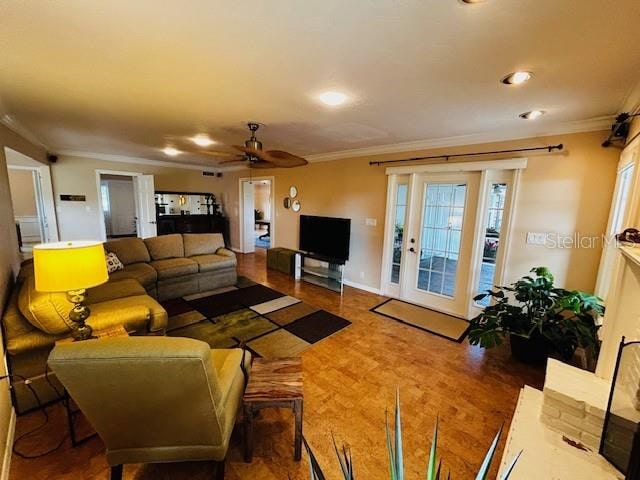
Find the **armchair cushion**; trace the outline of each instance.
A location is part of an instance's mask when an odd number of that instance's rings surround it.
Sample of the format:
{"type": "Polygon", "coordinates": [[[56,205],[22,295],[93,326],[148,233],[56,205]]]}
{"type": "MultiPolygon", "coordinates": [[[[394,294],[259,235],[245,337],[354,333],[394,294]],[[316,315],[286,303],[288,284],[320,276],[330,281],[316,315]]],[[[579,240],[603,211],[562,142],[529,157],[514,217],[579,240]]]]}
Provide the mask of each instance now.
{"type": "Polygon", "coordinates": [[[189,257],[197,255],[215,254],[219,248],[224,248],[225,245],[223,235],[219,233],[211,233],[207,234],[183,234],[184,244],[184,256],[189,257]]]}
{"type": "Polygon", "coordinates": [[[69,314],[73,306],[67,299],[66,293],[58,293],[40,292],[35,289],[35,276],[26,277],[20,288],[18,300],[19,309],[23,316],[35,327],[49,334],[62,334],[70,331],[72,323],[69,319],[69,314]]]}
{"type": "Polygon", "coordinates": [[[157,271],[158,279],[161,280],[194,274],[198,272],[198,264],[193,260],[186,258],[169,258],[167,259],[151,261],[151,266],[157,271]]]}
{"type": "Polygon", "coordinates": [[[144,242],[148,249],[152,260],[159,260],[184,257],[184,252],[183,239],[181,234],[171,234],[148,238],[144,240],[144,242]]]}

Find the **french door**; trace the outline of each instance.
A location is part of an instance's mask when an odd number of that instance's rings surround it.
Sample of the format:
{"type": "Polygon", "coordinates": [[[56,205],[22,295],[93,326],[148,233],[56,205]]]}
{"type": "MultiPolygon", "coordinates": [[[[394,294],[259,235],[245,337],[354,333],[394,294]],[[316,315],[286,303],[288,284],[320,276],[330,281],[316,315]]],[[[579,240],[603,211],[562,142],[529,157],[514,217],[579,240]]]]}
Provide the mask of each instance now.
{"type": "Polygon", "coordinates": [[[457,316],[466,316],[468,312],[471,263],[479,190],[480,172],[464,172],[462,173],[431,173],[412,175],[410,189],[409,207],[403,253],[404,261],[401,278],[401,298],[413,303],[427,306],[457,316]]]}

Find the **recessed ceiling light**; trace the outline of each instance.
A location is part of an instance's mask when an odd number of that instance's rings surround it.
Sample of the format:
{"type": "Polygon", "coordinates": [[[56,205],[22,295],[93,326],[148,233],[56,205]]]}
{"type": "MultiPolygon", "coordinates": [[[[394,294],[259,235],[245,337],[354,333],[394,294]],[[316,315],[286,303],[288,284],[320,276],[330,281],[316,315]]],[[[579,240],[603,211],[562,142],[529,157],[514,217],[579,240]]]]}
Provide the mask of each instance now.
{"type": "Polygon", "coordinates": [[[530,80],[533,76],[532,72],[524,71],[516,71],[504,77],[501,81],[503,84],[512,85],[517,85],[522,84],[530,80]]]}
{"type": "Polygon", "coordinates": [[[206,147],[212,145],[216,142],[209,137],[208,135],[204,134],[198,134],[191,138],[191,141],[197,145],[202,147],[206,147]]]}
{"type": "Polygon", "coordinates": [[[534,120],[540,117],[546,113],[545,111],[539,110],[531,110],[533,111],[526,112],[519,115],[520,118],[528,120],[534,120]]]}
{"type": "Polygon", "coordinates": [[[319,100],[326,105],[331,106],[338,106],[344,103],[347,99],[347,95],[343,93],[339,92],[332,91],[328,91],[323,93],[318,96],[319,100]]]}
{"type": "Polygon", "coordinates": [[[163,149],[163,153],[169,156],[176,156],[181,153],[180,151],[173,147],[166,147],[163,149]]]}

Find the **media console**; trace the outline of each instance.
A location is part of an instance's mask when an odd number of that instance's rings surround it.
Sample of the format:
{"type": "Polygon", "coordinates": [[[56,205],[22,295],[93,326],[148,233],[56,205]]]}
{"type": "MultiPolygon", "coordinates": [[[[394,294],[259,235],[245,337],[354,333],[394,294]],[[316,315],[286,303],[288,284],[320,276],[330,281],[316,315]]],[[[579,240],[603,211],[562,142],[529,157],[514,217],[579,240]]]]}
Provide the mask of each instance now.
{"type": "Polygon", "coordinates": [[[344,268],[344,262],[341,263],[335,260],[313,254],[297,251],[296,260],[295,278],[335,291],[342,294],[343,290],[344,268]]]}

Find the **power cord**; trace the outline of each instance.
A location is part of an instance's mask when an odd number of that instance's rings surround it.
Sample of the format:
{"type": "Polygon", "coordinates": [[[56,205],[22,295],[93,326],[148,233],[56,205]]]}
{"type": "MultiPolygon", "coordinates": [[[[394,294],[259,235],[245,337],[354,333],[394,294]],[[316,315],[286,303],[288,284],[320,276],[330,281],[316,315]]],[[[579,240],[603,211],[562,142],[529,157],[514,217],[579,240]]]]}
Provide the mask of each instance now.
{"type": "MultiPolygon", "coordinates": [[[[8,378],[16,378],[22,380],[24,384],[31,392],[34,398],[38,408],[43,414],[44,418],[42,423],[34,428],[22,434],[14,440],[13,448],[12,449],[14,454],[24,459],[33,459],[42,457],[57,451],[64,443],[68,435],[69,434],[64,434],[58,443],[50,449],[40,453],[34,454],[29,454],[21,452],[18,448],[19,443],[26,438],[31,436],[46,426],[49,422],[50,418],[47,410],[47,406],[43,406],[37,393],[31,384],[31,380],[28,379],[21,375],[13,374],[8,374],[6,375],[0,376],[0,380],[8,378]]],[[[64,398],[50,380],[48,376],[48,368],[45,368],[45,377],[47,381],[61,399],[64,398]]]]}

